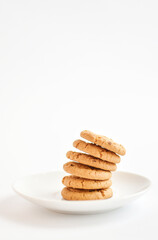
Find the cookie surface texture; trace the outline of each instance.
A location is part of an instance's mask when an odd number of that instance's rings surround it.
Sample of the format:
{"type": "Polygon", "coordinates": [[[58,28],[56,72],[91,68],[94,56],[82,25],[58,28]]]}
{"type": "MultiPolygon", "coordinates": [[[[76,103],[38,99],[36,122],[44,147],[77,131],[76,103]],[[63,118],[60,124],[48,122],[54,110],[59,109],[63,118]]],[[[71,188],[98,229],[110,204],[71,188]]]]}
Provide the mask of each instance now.
{"type": "Polygon", "coordinates": [[[112,197],[113,193],[111,188],[98,190],[85,190],[69,188],[65,187],[62,191],[61,194],[64,199],[69,200],[93,200],[106,199],[112,197]]]}
{"type": "Polygon", "coordinates": [[[108,188],[112,185],[112,181],[110,180],[93,180],[82,178],[80,178],[72,175],[70,176],[66,176],[62,179],[62,183],[67,187],[81,189],[104,189],[108,188]]]}
{"type": "Polygon", "coordinates": [[[125,155],[126,153],[126,149],[123,147],[124,146],[115,142],[111,139],[105,136],[96,134],[90,131],[86,130],[85,130],[80,133],[80,135],[81,137],[95,144],[107,149],[120,155],[125,155]]]}
{"type": "Polygon", "coordinates": [[[69,151],[66,155],[68,159],[70,159],[77,162],[90,166],[104,170],[113,171],[114,171],[118,168],[117,167],[115,163],[108,162],[104,160],[99,159],[94,157],[93,156],[82,153],[77,152],[69,151]]]}
{"type": "Polygon", "coordinates": [[[81,140],[77,140],[73,142],[73,146],[78,149],[93,156],[97,158],[99,158],[106,161],[114,163],[119,163],[120,161],[120,156],[119,156],[113,152],[110,151],[103,148],[92,143],[88,143],[81,140]]]}
{"type": "Polygon", "coordinates": [[[105,180],[110,179],[112,175],[110,171],[107,171],[99,169],[94,168],[80,163],[72,162],[68,162],[64,164],[63,167],[66,172],[79,177],[88,179],[101,180],[105,180]]]}

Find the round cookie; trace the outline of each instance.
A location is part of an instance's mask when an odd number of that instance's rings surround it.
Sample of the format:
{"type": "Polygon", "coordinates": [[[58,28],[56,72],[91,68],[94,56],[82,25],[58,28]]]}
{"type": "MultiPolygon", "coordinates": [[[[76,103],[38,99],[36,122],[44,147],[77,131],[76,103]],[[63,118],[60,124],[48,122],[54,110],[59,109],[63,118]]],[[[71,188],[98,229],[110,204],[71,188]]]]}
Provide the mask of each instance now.
{"type": "Polygon", "coordinates": [[[108,188],[112,185],[112,181],[110,180],[93,180],[82,178],[80,178],[76,176],[70,175],[71,176],[66,176],[62,179],[62,183],[67,187],[81,189],[104,189],[108,188]]]}
{"type": "Polygon", "coordinates": [[[90,166],[104,170],[113,171],[115,171],[117,168],[116,164],[109,162],[93,157],[93,156],[82,153],[70,151],[66,153],[67,158],[68,158],[77,162],[90,166]]]}
{"type": "Polygon", "coordinates": [[[114,163],[119,163],[120,161],[120,156],[119,156],[113,152],[110,151],[103,148],[92,143],[88,143],[81,140],[77,140],[73,142],[73,146],[78,149],[91,155],[97,158],[99,158],[106,161],[114,163]]]}
{"type": "Polygon", "coordinates": [[[120,155],[125,155],[126,153],[126,149],[120,144],[116,143],[111,139],[105,136],[99,135],[96,134],[90,131],[86,130],[85,130],[80,133],[80,135],[81,137],[89,141],[90,141],[95,144],[107,149],[120,155]]]}
{"type": "Polygon", "coordinates": [[[107,199],[111,197],[112,197],[113,193],[111,188],[106,189],[94,190],[88,190],[69,188],[65,187],[62,191],[61,194],[64,199],[69,200],[92,200],[107,199]]]}
{"type": "Polygon", "coordinates": [[[94,168],[89,166],[74,162],[68,162],[64,164],[63,167],[65,171],[71,174],[82,178],[98,180],[105,180],[110,179],[112,175],[110,171],[107,171],[99,169],[94,168]]]}

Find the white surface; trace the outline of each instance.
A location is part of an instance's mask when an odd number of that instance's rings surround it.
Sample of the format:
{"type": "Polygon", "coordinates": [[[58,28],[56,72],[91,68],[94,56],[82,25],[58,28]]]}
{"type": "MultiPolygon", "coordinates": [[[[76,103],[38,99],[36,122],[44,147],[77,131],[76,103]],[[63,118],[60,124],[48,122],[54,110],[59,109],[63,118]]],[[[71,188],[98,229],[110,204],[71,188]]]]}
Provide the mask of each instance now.
{"type": "Polygon", "coordinates": [[[63,199],[61,195],[61,191],[63,187],[62,183],[62,179],[65,175],[65,172],[61,171],[56,171],[52,172],[44,173],[26,176],[18,180],[13,184],[13,188],[16,193],[30,201],[36,204],[56,212],[68,214],[92,214],[101,213],[112,210],[116,209],[130,203],[131,201],[135,200],[147,191],[151,185],[150,180],[142,176],[130,173],[118,171],[113,173],[112,180],[113,197],[109,199],[97,201],[96,200],[86,201],[67,201],[63,199]]]}
{"type": "Polygon", "coordinates": [[[157,0],[111,1],[74,1],[34,0],[28,1],[10,0],[0,2],[0,163],[0,237],[5,240],[20,239],[27,240],[44,239],[81,239],[90,237],[96,240],[100,235],[110,240],[115,239],[158,239],[157,225],[158,209],[158,161],[157,153],[158,119],[157,108],[158,98],[157,93],[158,85],[158,16],[157,12],[158,4],[157,0]],[[131,205],[109,213],[93,216],[72,216],[57,214],[35,206],[16,195],[12,190],[10,186],[17,178],[30,174],[47,171],[60,170],[66,161],[65,153],[69,150],[73,150],[72,141],[79,137],[79,132],[84,129],[88,129],[98,133],[104,134],[125,145],[127,153],[118,166],[118,170],[134,172],[148,177],[152,182],[151,190],[131,205]]]}

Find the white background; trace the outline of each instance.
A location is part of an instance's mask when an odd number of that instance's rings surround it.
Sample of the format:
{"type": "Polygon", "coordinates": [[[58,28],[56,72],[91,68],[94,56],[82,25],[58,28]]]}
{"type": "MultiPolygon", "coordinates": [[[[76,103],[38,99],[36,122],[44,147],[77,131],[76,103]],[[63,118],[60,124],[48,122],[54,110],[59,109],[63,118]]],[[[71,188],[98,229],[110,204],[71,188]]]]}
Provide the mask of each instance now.
{"type": "Polygon", "coordinates": [[[157,171],[158,165],[157,142],[158,130],[157,126],[158,120],[157,108],[158,102],[157,90],[158,83],[158,4],[156,0],[95,1],[33,0],[22,1],[0,0],[0,7],[0,239],[4,240],[19,239],[96,239],[100,237],[104,239],[158,239],[157,227],[158,207],[158,175],[157,171]],[[146,176],[152,180],[152,188],[147,194],[129,206],[105,214],[89,216],[76,216],[57,214],[34,205],[17,196],[12,190],[10,186],[16,178],[32,173],[61,169],[66,160],[65,152],[72,149],[72,143],[83,129],[88,129],[107,136],[125,145],[127,153],[118,167],[119,170],[135,172],[146,176]]]}

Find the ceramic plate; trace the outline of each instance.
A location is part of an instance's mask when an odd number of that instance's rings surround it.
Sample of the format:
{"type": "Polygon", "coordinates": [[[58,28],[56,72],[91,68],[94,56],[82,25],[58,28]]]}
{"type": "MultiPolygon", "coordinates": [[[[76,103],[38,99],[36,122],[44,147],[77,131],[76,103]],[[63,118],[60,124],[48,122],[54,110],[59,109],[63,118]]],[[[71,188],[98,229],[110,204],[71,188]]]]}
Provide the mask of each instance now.
{"type": "Polygon", "coordinates": [[[65,172],[57,171],[52,172],[43,173],[27,176],[20,179],[14,183],[13,188],[16,193],[35,204],[39,205],[57,212],[71,214],[92,214],[99,213],[115,209],[127,204],[136,199],[146,192],[150,186],[150,181],[145,177],[136,174],[125,172],[118,171],[113,173],[112,180],[113,197],[109,199],[103,200],[77,201],[68,201],[63,199],[60,193],[63,187],[61,182],[64,175],[65,176],[65,172]]]}

